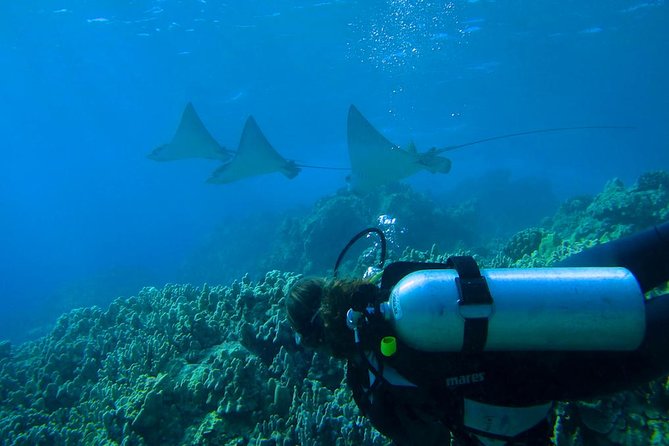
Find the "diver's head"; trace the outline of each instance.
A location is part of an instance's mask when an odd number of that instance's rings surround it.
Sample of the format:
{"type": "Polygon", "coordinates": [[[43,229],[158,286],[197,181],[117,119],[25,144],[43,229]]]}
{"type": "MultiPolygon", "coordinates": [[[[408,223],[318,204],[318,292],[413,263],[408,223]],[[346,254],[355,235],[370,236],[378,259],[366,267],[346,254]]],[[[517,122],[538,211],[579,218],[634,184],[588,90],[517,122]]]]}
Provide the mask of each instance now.
{"type": "Polygon", "coordinates": [[[292,287],[286,299],[287,318],[296,333],[296,341],[302,345],[313,348],[322,345],[324,338],[324,326],[321,311],[321,303],[324,292],[325,283],[323,279],[317,278],[303,278],[296,282],[292,287]]]}
{"type": "Polygon", "coordinates": [[[349,309],[353,306],[355,301],[363,299],[366,304],[371,297],[370,291],[374,286],[360,280],[341,280],[337,279],[328,281],[318,278],[305,278],[295,282],[286,298],[286,305],[288,320],[296,332],[296,339],[298,343],[306,347],[323,349],[333,356],[340,358],[348,358],[355,350],[354,335],[352,330],[347,326],[346,315],[349,309]]]}

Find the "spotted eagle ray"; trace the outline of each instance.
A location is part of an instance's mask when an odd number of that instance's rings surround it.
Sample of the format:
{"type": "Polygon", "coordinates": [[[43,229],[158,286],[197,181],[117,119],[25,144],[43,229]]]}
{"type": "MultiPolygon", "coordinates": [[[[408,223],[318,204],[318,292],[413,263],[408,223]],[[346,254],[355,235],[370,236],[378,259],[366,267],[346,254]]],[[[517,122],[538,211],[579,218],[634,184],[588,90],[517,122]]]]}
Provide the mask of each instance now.
{"type": "Polygon", "coordinates": [[[449,173],[451,166],[451,161],[447,158],[439,155],[445,152],[498,139],[503,139],[532,134],[572,130],[595,129],[628,129],[633,127],[621,126],[583,126],[540,129],[507,134],[490,137],[466,143],[438,148],[433,147],[424,152],[418,152],[414,144],[410,144],[404,149],[385,138],[358,110],[355,106],[351,105],[348,112],[347,129],[348,150],[351,163],[351,170],[350,181],[352,189],[361,192],[371,191],[380,186],[392,183],[413,175],[423,170],[433,173],[449,173]]]}
{"type": "Polygon", "coordinates": [[[411,143],[406,150],[391,142],[375,129],[371,124],[358,110],[355,106],[351,105],[348,112],[347,129],[348,148],[351,165],[350,183],[352,188],[359,191],[368,191],[382,185],[394,182],[413,175],[422,170],[426,170],[432,173],[448,173],[451,168],[451,161],[447,158],[438,155],[435,148],[420,154],[411,143]]]}
{"type": "Polygon", "coordinates": [[[244,178],[276,172],[280,172],[290,179],[294,178],[301,170],[295,162],[283,158],[272,146],[261,131],[253,117],[248,117],[243,130],[238,149],[233,159],[217,169],[206,182],[213,183],[230,183],[244,178]]]}
{"type": "Polygon", "coordinates": [[[191,158],[200,158],[222,160],[228,160],[232,157],[232,153],[219,144],[211,135],[202,122],[191,103],[188,103],[183,111],[180,123],[174,136],[171,142],[160,146],[153,150],[147,157],[156,161],[170,161],[191,158]]]}

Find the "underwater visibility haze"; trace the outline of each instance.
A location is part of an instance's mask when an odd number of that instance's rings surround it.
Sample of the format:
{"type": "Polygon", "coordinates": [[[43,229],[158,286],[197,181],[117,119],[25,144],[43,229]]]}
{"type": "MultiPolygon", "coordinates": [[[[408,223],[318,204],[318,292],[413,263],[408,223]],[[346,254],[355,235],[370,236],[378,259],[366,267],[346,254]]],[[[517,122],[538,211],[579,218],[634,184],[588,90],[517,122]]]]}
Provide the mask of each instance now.
{"type": "MultiPolygon", "coordinates": [[[[212,293],[210,307],[259,280],[279,289],[299,274],[328,274],[341,247],[359,230],[375,224],[391,235],[391,253],[424,260],[448,251],[472,251],[492,261],[500,251],[507,259],[533,264],[532,249],[514,247],[521,238],[547,259],[563,240],[601,242],[667,219],[665,174],[669,167],[669,7],[664,0],[557,1],[427,0],[345,0],[289,1],[137,0],[121,2],[5,1],[0,6],[0,130],[3,173],[0,177],[0,338],[15,346],[51,333],[59,316],[75,308],[98,306],[82,317],[97,317],[115,298],[141,295],[156,308],[172,295],[197,296],[196,291],[173,284],[232,286],[212,293]],[[552,128],[604,127],[532,134],[493,140],[442,153],[427,168],[407,170],[400,184],[387,184],[393,162],[371,150],[360,156],[368,140],[351,140],[351,126],[373,130],[403,150],[398,158],[425,161],[428,151],[507,134],[552,128]],[[182,116],[200,132],[197,141],[175,138],[182,116]],[[624,209],[619,220],[605,209],[624,209]],[[604,195],[617,205],[605,206],[604,195]],[[355,191],[356,182],[370,187],[355,191]]],[[[149,435],[150,421],[134,429],[151,445],[163,440],[149,435]]],[[[279,389],[273,405],[282,414],[291,403],[279,389]]],[[[146,310],[114,304],[117,315],[146,310]]],[[[263,317],[258,308],[243,314],[248,320],[263,317]]],[[[278,298],[263,287],[270,306],[278,298]]],[[[325,387],[335,388],[337,375],[325,387]]]]}
{"type": "MultiPolygon", "coordinates": [[[[668,160],[667,9],[664,1],[561,2],[423,1],[341,1],[295,2],[132,1],[122,5],[92,2],[4,2],[1,17],[2,98],[3,175],[0,181],[2,286],[0,337],[19,339],[38,324],[37,315],[50,317],[94,297],[82,295],[96,283],[103,302],[148,284],[201,281],[185,272],[184,263],[219,228],[250,216],[280,224],[281,215],[347,187],[347,171],[306,169],[291,182],[278,173],[222,185],[204,183],[220,163],[201,159],[156,163],[145,156],[172,138],[185,105],[191,102],[214,139],[227,149],[236,150],[245,120],[251,115],[276,150],[286,158],[307,165],[349,167],[345,118],[352,103],[389,140],[405,148],[413,143],[421,151],[514,132],[552,127],[595,125],[634,126],[632,130],[595,130],[533,135],[486,143],[447,153],[453,167],[447,175],[424,172],[404,180],[420,191],[441,197],[469,180],[481,185],[490,171],[511,181],[535,178],[554,194],[547,201],[598,191],[614,176],[631,183],[644,171],[666,168],[668,160]]],[[[231,247],[263,257],[263,246],[231,247]]],[[[519,185],[510,194],[527,189],[519,185]]]]}

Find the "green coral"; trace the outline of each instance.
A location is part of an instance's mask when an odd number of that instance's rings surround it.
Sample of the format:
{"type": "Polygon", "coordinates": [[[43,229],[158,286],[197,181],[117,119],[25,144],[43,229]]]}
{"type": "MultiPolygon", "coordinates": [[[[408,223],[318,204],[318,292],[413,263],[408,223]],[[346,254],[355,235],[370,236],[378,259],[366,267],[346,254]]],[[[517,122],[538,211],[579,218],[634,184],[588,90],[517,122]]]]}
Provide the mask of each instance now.
{"type": "Polygon", "coordinates": [[[669,215],[669,173],[662,171],[644,173],[631,188],[626,188],[622,181],[615,179],[607,183],[603,192],[591,199],[583,197],[568,201],[551,220],[550,229],[559,234],[564,239],[573,242],[582,242],[603,243],[629,234],[666,220],[669,215]]]}
{"type": "Polygon", "coordinates": [[[4,342],[0,359],[0,438],[3,444],[117,444],[140,445],[214,444],[219,445],[258,444],[298,444],[310,435],[323,439],[323,444],[356,444],[357,438],[373,438],[369,425],[344,416],[344,410],[350,416],[352,403],[343,384],[343,364],[330,358],[319,357],[297,350],[283,312],[283,295],[298,276],[272,271],[256,284],[246,278],[227,287],[169,285],[162,289],[145,288],[135,297],[116,300],[105,312],[97,308],[76,310],[62,316],[50,334],[37,342],[24,344],[11,351],[4,342]],[[301,431],[308,425],[310,434],[301,431]]]}

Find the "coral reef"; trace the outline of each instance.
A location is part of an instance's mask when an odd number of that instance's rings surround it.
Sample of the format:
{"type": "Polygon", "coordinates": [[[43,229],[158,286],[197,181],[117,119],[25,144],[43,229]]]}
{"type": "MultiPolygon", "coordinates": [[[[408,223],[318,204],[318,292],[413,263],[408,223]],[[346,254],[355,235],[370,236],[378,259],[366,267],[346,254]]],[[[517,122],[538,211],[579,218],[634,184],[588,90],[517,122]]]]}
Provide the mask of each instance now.
{"type": "MultiPolygon", "coordinates": [[[[300,210],[292,211],[289,216],[272,215],[223,226],[207,240],[185,264],[184,275],[200,281],[227,283],[245,272],[257,280],[267,270],[295,271],[305,274],[325,274],[332,269],[341,248],[361,229],[372,226],[382,226],[389,239],[389,257],[397,259],[406,248],[426,250],[436,243],[441,249],[474,248],[478,251],[489,250],[485,245],[491,229],[502,227],[502,220],[510,220],[472,193],[458,192],[452,197],[437,199],[417,192],[406,185],[398,184],[365,194],[358,194],[343,190],[321,199],[308,211],[300,210]],[[385,219],[390,220],[392,224],[382,223],[385,219]],[[487,225],[494,220],[497,225],[487,225]]],[[[510,187],[501,180],[497,180],[488,187],[510,187]]],[[[479,187],[478,194],[484,195],[490,190],[479,187]]]]}
{"type": "Polygon", "coordinates": [[[489,265],[522,267],[545,266],[589,247],[628,235],[669,219],[669,173],[662,171],[645,173],[629,189],[619,180],[615,179],[606,184],[604,191],[594,197],[576,197],[565,202],[553,217],[545,219],[541,226],[524,230],[511,237],[494,259],[487,259],[489,265]]]}
{"type": "Polygon", "coordinates": [[[3,444],[24,445],[49,444],[101,444],[154,445],[185,444],[236,445],[357,444],[380,445],[386,444],[359,415],[343,383],[344,363],[297,349],[283,313],[283,296],[297,275],[272,271],[256,284],[245,278],[226,287],[167,285],[164,289],[145,288],[136,297],[115,300],[106,311],[95,308],[76,310],[62,316],[51,333],[42,339],[15,347],[6,342],[0,343],[0,439],[3,444]]]}
{"type": "Polygon", "coordinates": [[[549,229],[559,235],[561,239],[573,243],[584,242],[592,244],[601,243],[627,235],[669,218],[669,173],[662,171],[645,173],[629,189],[618,179],[611,180],[606,185],[603,192],[593,198],[581,197],[569,201],[562,206],[556,215],[547,222],[549,229]]]}
{"type": "MultiPolygon", "coordinates": [[[[18,345],[0,341],[0,443],[10,445],[85,444],[117,445],[354,445],[389,445],[360,415],[344,382],[344,363],[297,347],[284,315],[283,298],[298,275],[273,270],[254,282],[248,275],[225,286],[166,285],[163,289],[144,288],[134,297],[116,300],[105,310],[95,307],[75,310],[61,316],[51,332],[39,340],[18,345]]],[[[658,172],[643,175],[630,189],[614,180],[597,197],[572,199],[540,227],[528,228],[503,241],[491,240],[483,253],[464,248],[465,243],[445,245],[454,254],[474,253],[484,266],[543,266],[588,246],[627,234],[669,217],[669,174],[658,172]]],[[[294,237],[295,244],[287,246],[285,259],[299,257],[299,264],[312,272],[328,268],[330,262],[342,245],[332,237],[346,239],[363,227],[375,222],[368,219],[391,207],[406,218],[402,224],[432,226],[420,241],[409,236],[393,247],[398,257],[414,260],[443,261],[449,256],[427,240],[437,232],[442,221],[460,225],[473,215],[465,210],[461,219],[430,206],[430,200],[400,188],[382,199],[344,194],[319,203],[313,215],[302,222],[293,221],[282,226],[286,237],[294,237]],[[332,220],[336,220],[341,232],[332,232],[332,220]],[[331,252],[323,253],[323,245],[331,245],[331,252]]],[[[556,407],[555,443],[563,446],[665,444],[669,436],[669,386],[664,379],[637,391],[618,394],[599,401],[561,403],[556,407]]]]}

